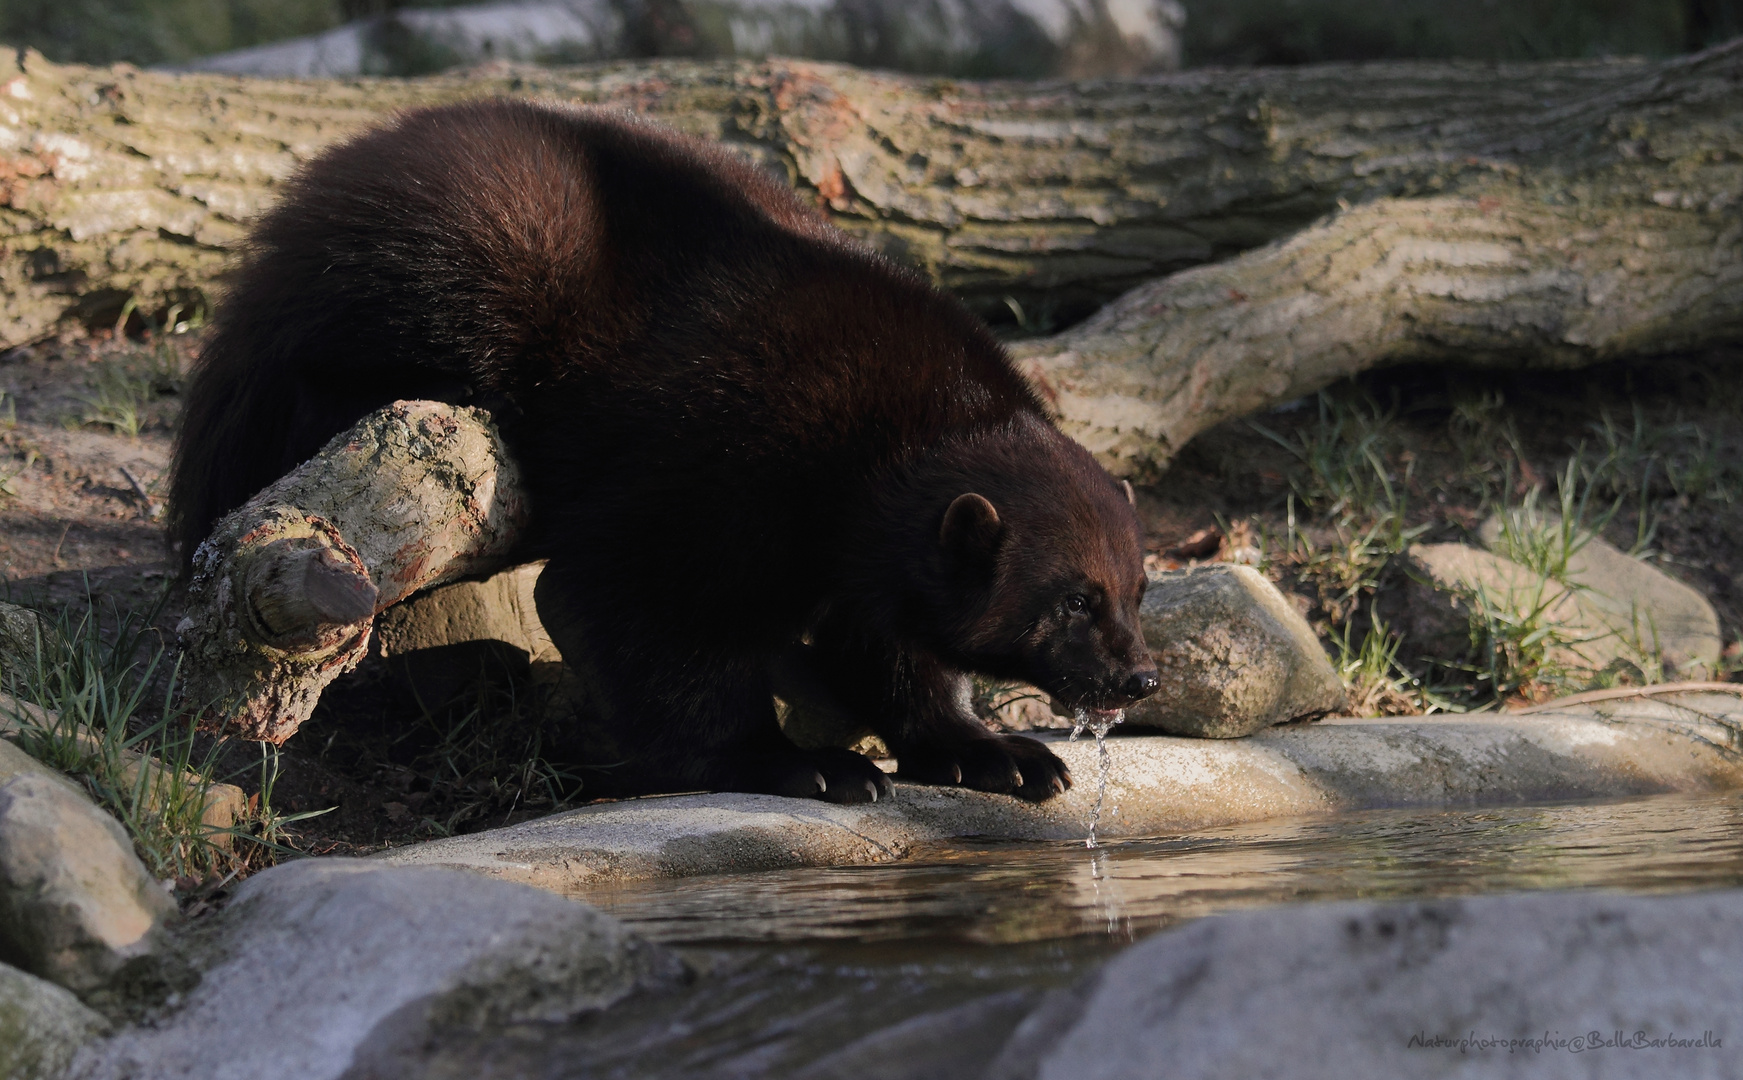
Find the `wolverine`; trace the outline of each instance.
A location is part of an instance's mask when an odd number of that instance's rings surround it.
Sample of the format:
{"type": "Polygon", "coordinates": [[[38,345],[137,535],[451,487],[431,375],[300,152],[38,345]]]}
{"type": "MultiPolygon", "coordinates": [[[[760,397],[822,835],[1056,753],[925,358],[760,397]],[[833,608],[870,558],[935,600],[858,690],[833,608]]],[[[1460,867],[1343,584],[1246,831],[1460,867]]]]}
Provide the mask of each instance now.
{"type": "Polygon", "coordinates": [[[1159,679],[1137,619],[1146,581],[1132,493],[1057,429],[990,331],[951,296],[840,232],[782,181],[726,149],[617,113],[494,100],[415,111],[322,153],[288,181],[282,200],[259,222],[190,381],[172,471],[172,534],[187,559],[217,520],[367,414],[400,398],[483,405],[492,411],[523,474],[533,519],[525,557],[548,559],[535,591],[539,615],[601,722],[629,752],[611,793],[712,789],[863,802],[891,793],[885,772],[848,749],[801,749],[782,733],[774,707],[771,668],[802,640],[811,672],[843,708],[886,741],[901,777],[1045,801],[1070,786],[1067,767],[1038,740],[989,732],[970,710],[970,674],[1034,683],[1065,707],[1105,714],[1153,693],[1159,679]]]}

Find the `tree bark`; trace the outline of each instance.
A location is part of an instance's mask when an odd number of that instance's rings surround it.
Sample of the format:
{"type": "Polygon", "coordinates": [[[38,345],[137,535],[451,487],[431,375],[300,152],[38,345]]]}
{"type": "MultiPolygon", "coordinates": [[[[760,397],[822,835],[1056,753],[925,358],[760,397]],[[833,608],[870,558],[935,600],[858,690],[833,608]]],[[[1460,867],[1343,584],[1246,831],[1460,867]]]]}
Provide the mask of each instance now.
{"type": "Polygon", "coordinates": [[[308,718],[323,689],[366,655],[375,614],[425,587],[498,568],[519,538],[527,513],[517,474],[488,415],[479,410],[413,400],[373,413],[328,443],[317,455],[222,519],[194,555],[186,612],[177,629],[185,659],[185,695],[205,711],[204,724],[211,729],[282,744],[308,718]]]}
{"type": "Polygon", "coordinates": [[[852,232],[927,273],[989,316],[1016,311],[1031,332],[1080,317],[1138,283],[1283,239],[1344,204],[1481,191],[1560,200],[1592,231],[1615,209],[1657,209],[1650,246],[1666,231],[1726,233],[1739,211],[1713,196],[1738,189],[1743,52],[1731,46],[1672,62],[1604,61],[1536,64],[1396,63],[1178,75],[1088,82],[971,82],[887,75],[802,61],[618,63],[567,69],[497,67],[415,80],[275,81],[53,65],[30,53],[0,75],[0,227],[8,257],[0,261],[0,344],[16,344],[50,332],[61,318],[112,319],[130,296],[147,312],[213,295],[247,224],[301,160],[397,109],[493,94],[618,106],[724,142],[784,173],[852,232]]]}
{"type": "Polygon", "coordinates": [[[1556,202],[1554,192],[1504,176],[1462,186],[1459,195],[1424,199],[1383,199],[1339,214],[1291,238],[1224,263],[1187,271],[1131,291],[1078,327],[1049,339],[1020,343],[1012,350],[1066,432],[1086,446],[1116,475],[1152,480],[1186,441],[1211,426],[1307,394],[1349,375],[1388,363],[1431,360],[1528,368],[1571,368],[1608,359],[1645,356],[1743,336],[1743,231],[1730,207],[1731,192],[1706,186],[1713,177],[1691,169],[1675,188],[1652,193],[1669,206],[1612,195],[1607,206],[1589,197],[1556,202]]]}
{"type": "MultiPolygon", "coordinates": [[[[1213,266],[1195,268],[1135,289],[1071,331],[1014,350],[1067,429],[1121,476],[1152,477],[1191,436],[1215,424],[1318,389],[1342,377],[1388,362],[1433,361],[1554,368],[1660,353],[1743,337],[1743,205],[1738,162],[1743,159],[1743,41],[1652,69],[1637,80],[1540,108],[1435,194],[1380,194],[1284,239],[1213,266]]],[[[1422,154],[1443,153],[1427,141],[1422,154]]]]}

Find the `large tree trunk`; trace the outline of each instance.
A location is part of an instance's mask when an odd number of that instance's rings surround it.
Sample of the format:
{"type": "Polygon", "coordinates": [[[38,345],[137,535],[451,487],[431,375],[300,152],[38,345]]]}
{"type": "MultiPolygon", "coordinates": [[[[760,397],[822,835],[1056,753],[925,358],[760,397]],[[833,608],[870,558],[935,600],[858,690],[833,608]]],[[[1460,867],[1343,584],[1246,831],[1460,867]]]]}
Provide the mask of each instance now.
{"type": "Polygon", "coordinates": [[[7,258],[0,261],[0,344],[43,335],[63,317],[112,318],[130,295],[147,311],[212,293],[246,224],[300,160],[395,109],[494,93],[617,105],[726,142],[784,172],[849,228],[991,313],[1014,309],[1032,330],[1085,314],[1129,288],[1175,271],[1249,252],[1134,293],[1085,328],[1025,349],[1073,430],[1127,472],[1158,463],[1204,422],[1274,401],[1393,357],[1453,355],[1573,363],[1732,334],[1743,306],[1732,277],[1743,215],[1743,42],[1667,64],[1617,61],[1515,65],[1403,63],[1185,75],[1095,82],[981,83],[883,75],[797,61],[616,64],[563,70],[502,68],[410,81],[285,82],[55,66],[31,55],[0,77],[0,172],[7,183],[7,258]],[[1301,232],[1342,205],[1355,208],[1301,232]]]}

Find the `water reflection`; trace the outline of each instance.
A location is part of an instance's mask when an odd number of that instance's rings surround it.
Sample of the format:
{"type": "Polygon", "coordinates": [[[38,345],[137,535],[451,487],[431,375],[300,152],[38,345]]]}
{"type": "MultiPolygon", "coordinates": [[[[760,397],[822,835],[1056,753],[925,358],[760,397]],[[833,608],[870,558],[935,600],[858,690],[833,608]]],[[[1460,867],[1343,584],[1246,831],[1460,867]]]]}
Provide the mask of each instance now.
{"type": "Polygon", "coordinates": [[[1609,803],[1458,810],[1390,810],[1249,824],[1148,840],[1109,841],[1091,852],[1078,843],[953,844],[892,865],[776,872],[626,885],[579,893],[659,940],[676,943],[938,940],[1003,943],[1095,935],[1130,940],[1176,921],[1230,909],[1312,900],[1441,896],[1561,888],[1678,890],[1743,884],[1743,796],[1728,794],[1698,797],[1666,796],[1609,803]]]}
{"type": "Polygon", "coordinates": [[[878,1040],[879,1052],[939,1066],[928,1075],[974,1075],[967,1063],[987,1060],[1046,990],[1079,980],[1129,941],[1177,921],[1235,908],[1314,900],[1423,897],[1559,888],[1682,890],[1743,885],[1743,795],[1660,797],[1612,803],[1469,810],[1392,810],[1247,825],[1148,840],[1109,842],[1090,852],[1079,842],[956,844],[900,864],[641,883],[581,893],[654,938],[679,946],[701,972],[693,988],[639,998],[569,1024],[523,1024],[481,1033],[459,1028],[432,1036],[404,1054],[397,1076],[475,1080],[759,1080],[862,1075],[864,1057],[845,1075],[834,1064],[856,1039],[878,1040]],[[917,1041],[912,1023],[929,1016],[941,1030],[917,1041]]]}

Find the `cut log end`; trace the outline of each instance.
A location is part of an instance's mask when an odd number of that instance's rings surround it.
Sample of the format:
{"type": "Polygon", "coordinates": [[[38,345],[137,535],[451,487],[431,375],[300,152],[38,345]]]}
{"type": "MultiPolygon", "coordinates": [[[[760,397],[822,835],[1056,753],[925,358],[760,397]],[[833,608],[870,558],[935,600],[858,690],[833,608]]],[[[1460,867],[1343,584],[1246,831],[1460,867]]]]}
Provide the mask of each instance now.
{"type": "Polygon", "coordinates": [[[334,635],[334,630],[349,630],[373,617],[379,593],[364,567],[314,538],[281,539],[266,546],[255,557],[248,575],[248,603],[255,622],[267,640],[282,647],[294,643],[311,643],[334,635]]]}

